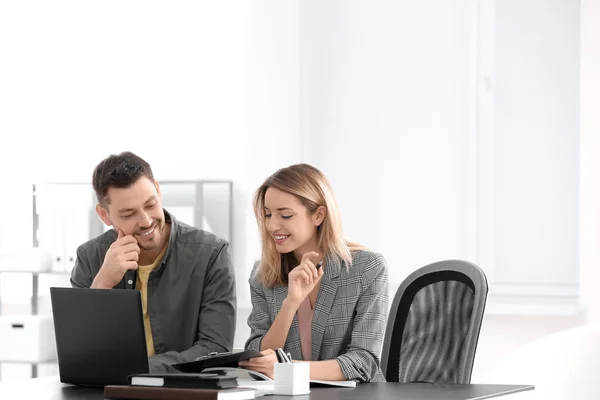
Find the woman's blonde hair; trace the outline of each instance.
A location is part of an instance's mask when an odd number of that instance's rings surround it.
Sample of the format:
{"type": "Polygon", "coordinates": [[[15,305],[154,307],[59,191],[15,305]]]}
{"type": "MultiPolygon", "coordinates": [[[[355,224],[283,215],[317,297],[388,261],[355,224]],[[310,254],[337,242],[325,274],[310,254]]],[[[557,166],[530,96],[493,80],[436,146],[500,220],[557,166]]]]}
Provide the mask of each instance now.
{"type": "Polygon", "coordinates": [[[287,284],[287,275],[297,264],[301,260],[296,260],[293,253],[279,254],[267,229],[264,200],[266,191],[272,187],[296,196],[312,215],[321,206],[325,207],[326,213],[323,221],[317,228],[317,248],[324,252],[324,257],[331,257],[335,261],[341,260],[351,265],[352,257],[351,252],[365,248],[360,245],[346,240],[343,232],[340,212],[331,185],[323,173],[311,165],[305,164],[296,164],[279,170],[269,177],[265,181],[257,190],[254,197],[254,210],[261,236],[262,246],[261,264],[258,270],[257,278],[260,283],[267,287],[272,287],[278,284],[287,284]]]}

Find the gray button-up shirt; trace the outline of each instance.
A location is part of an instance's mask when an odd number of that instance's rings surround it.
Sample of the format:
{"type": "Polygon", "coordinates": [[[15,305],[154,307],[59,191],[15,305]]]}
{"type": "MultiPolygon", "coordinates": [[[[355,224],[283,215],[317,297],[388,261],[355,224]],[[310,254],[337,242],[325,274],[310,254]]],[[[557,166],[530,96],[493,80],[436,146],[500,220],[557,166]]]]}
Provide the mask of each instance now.
{"type": "MultiPolygon", "coordinates": [[[[171,224],[170,238],[163,259],[150,274],[148,282],[147,306],[156,356],[149,358],[151,372],[166,372],[170,364],[192,361],[211,352],[232,351],[235,330],[236,312],[236,293],[234,272],[228,243],[215,235],[179,222],[165,210],[166,221],[171,224]]],[[[112,243],[117,240],[117,234],[113,229],[79,246],[77,250],[77,259],[71,274],[72,287],[89,288],[102,265],[107,251],[112,243]]],[[[136,271],[127,271],[124,277],[114,288],[119,289],[135,289],[136,271]]]]}

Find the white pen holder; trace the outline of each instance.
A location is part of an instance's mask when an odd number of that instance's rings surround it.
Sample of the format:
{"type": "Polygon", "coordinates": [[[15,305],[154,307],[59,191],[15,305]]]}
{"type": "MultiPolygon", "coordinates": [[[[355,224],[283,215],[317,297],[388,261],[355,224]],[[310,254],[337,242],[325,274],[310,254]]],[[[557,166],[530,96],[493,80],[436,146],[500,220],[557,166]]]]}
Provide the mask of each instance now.
{"type": "Polygon", "coordinates": [[[274,395],[304,395],[310,393],[310,363],[306,362],[293,362],[291,363],[276,363],[274,366],[274,395]]]}

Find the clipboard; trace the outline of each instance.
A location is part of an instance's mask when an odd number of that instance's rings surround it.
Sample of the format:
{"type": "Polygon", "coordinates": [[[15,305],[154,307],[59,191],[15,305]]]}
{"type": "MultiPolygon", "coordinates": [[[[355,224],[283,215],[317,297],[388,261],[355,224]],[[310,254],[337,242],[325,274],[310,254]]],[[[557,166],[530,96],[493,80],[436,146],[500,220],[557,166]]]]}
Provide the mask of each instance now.
{"type": "Polygon", "coordinates": [[[247,350],[242,352],[230,353],[232,352],[220,353],[211,353],[206,356],[200,357],[194,361],[182,363],[173,364],[172,367],[184,373],[199,373],[208,368],[218,367],[227,368],[238,368],[238,362],[247,360],[251,358],[264,356],[260,352],[252,350],[247,350]]]}

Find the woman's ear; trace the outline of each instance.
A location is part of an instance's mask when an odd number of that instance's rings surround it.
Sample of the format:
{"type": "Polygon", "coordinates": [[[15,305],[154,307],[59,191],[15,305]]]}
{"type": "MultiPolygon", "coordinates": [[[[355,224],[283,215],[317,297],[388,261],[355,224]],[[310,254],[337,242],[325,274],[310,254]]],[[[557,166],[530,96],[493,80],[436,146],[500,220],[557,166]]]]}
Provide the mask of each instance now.
{"type": "Polygon", "coordinates": [[[323,206],[319,206],[313,215],[313,221],[315,225],[317,227],[321,225],[326,215],[326,208],[323,206]]]}

